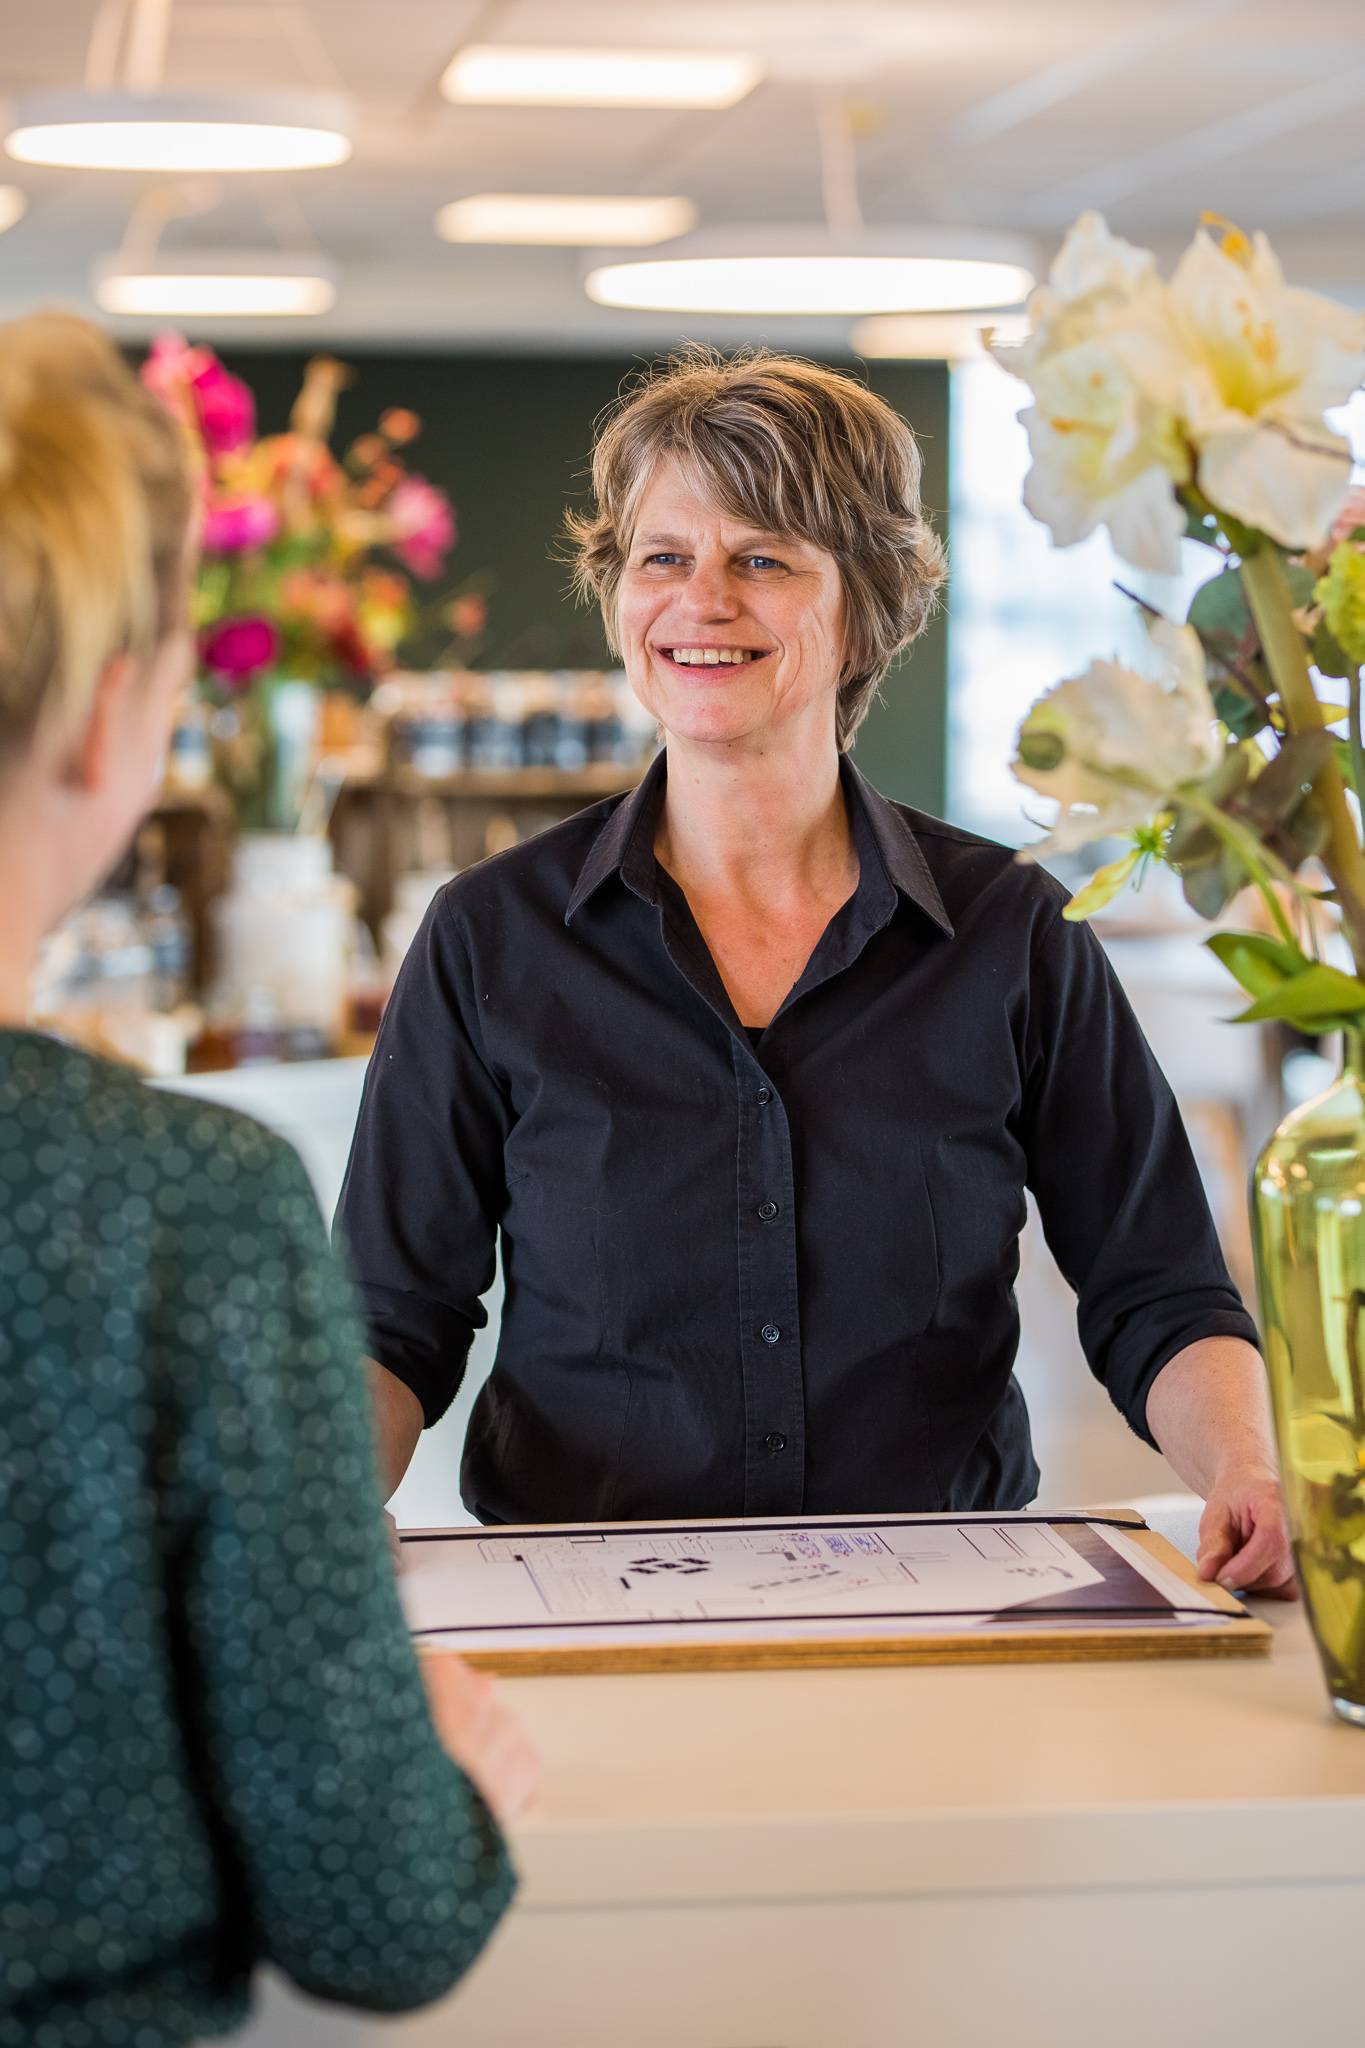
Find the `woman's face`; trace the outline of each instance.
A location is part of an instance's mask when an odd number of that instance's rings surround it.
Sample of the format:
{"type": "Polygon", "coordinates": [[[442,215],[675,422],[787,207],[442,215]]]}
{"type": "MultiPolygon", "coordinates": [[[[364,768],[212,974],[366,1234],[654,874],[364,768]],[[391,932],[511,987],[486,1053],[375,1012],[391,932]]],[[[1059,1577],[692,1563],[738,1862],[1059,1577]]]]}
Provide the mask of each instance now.
{"type": "Polygon", "coordinates": [[[672,736],[698,743],[732,743],[806,733],[834,736],[835,698],[842,666],[844,609],[841,579],[833,555],[810,542],[765,532],[699,498],[673,458],[660,463],[644,492],[618,596],[617,635],[629,681],[638,698],[672,736]]]}

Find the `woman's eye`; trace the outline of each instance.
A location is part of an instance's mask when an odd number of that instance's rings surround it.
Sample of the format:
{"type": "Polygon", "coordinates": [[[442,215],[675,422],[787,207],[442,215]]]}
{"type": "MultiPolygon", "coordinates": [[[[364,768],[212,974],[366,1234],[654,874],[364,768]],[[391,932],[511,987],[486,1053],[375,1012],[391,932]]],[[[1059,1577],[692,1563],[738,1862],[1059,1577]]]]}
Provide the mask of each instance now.
{"type": "Polygon", "coordinates": [[[779,569],[784,565],[775,558],[762,555],[752,555],[746,559],[750,566],[762,569],[779,569]]]}
{"type": "Polygon", "coordinates": [[[646,558],[644,566],[648,566],[657,564],[668,565],[676,564],[682,559],[678,554],[665,552],[652,554],[646,558]]]}

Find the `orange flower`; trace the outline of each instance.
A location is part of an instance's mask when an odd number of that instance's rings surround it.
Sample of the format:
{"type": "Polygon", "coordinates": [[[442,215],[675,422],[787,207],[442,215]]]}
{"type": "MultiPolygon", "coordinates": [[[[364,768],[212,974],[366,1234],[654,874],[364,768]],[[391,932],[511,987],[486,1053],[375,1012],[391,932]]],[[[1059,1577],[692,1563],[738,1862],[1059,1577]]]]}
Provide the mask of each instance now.
{"type": "Polygon", "coordinates": [[[382,413],[379,424],[380,431],[392,445],[403,445],[417,437],[421,430],[421,422],[417,413],[405,408],[391,408],[382,413]]]}

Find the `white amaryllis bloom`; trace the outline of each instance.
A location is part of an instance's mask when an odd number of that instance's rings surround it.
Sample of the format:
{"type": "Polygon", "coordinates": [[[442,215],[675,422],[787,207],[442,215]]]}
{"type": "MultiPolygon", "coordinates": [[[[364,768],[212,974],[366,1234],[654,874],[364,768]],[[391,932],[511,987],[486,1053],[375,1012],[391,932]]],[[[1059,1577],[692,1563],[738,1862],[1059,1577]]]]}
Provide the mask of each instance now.
{"type": "Polygon", "coordinates": [[[1201,229],[1178,265],[1167,291],[1172,348],[1155,351],[1148,394],[1155,402],[1174,402],[1197,454],[1199,488],[1214,506],[1290,548],[1308,548],[1322,542],[1343,502],[1352,478],[1349,442],[1326,425],[1325,410],[1345,403],[1365,372],[1365,317],[1320,295],[1288,287],[1264,234],[1251,240],[1233,230],[1217,241],[1201,229]],[[1169,382],[1174,356],[1179,387],[1169,382]]]}
{"type": "Polygon", "coordinates": [[[1185,520],[1173,488],[1193,473],[1175,412],[1135,379],[1110,337],[1130,326],[1160,329],[1163,287],[1149,253],[1113,236],[1099,214],[1087,213],[1072,228],[1048,275],[1029,300],[1030,337],[1021,345],[993,350],[1000,363],[1030,383],[1037,403],[1022,414],[1034,461],[1025,486],[1025,503],[1064,546],[1106,525],[1119,555],[1139,567],[1170,573],[1177,568],[1185,520]]]}
{"type": "Polygon", "coordinates": [[[1071,850],[1097,838],[1132,831],[1184,785],[1205,778],[1218,764],[1222,752],[1199,639],[1192,629],[1162,620],[1152,624],[1152,640],[1162,658],[1162,673],[1151,677],[1116,662],[1096,661],[1083,674],[1058,683],[1033,706],[1021,727],[1012,772],[1019,781],[1060,804],[1059,814],[1050,832],[1021,856],[1034,859],[1071,850]]]}
{"type": "Polygon", "coordinates": [[[1051,266],[1047,283],[1036,288],[1027,303],[1028,335],[1020,345],[1002,345],[998,358],[1022,376],[1028,377],[1034,364],[1044,357],[1093,338],[1113,317],[1160,284],[1152,254],[1111,234],[1101,214],[1089,211],[1076,220],[1051,266]]]}
{"type": "Polygon", "coordinates": [[[1117,553],[1140,568],[1173,574],[1179,567],[1179,545],[1187,522],[1175,495],[1174,483],[1188,481],[1192,472],[1188,451],[1172,414],[1152,404],[1109,349],[1098,339],[1075,345],[1037,363],[1032,379],[1037,404],[1021,414],[1034,460],[1024,487],[1024,503],[1050,530],[1058,546],[1080,541],[1102,524],[1108,528],[1117,553]]]}
{"type": "Polygon", "coordinates": [[[1294,550],[1321,545],[1350,486],[1350,445],[1326,425],[1325,411],[1346,401],[1365,371],[1365,317],[1319,295],[1288,287],[1266,237],[1199,231],[1168,285],[1157,274],[1150,254],[1112,236],[1099,215],[1086,214],[1072,227],[1048,277],[1028,303],[1032,333],[1024,346],[994,350],[998,360],[1030,383],[1038,403],[1023,415],[1034,459],[1025,501],[1063,546],[1105,524],[1120,555],[1142,568],[1175,570],[1184,522],[1174,491],[1193,478],[1212,506],[1294,550]]]}

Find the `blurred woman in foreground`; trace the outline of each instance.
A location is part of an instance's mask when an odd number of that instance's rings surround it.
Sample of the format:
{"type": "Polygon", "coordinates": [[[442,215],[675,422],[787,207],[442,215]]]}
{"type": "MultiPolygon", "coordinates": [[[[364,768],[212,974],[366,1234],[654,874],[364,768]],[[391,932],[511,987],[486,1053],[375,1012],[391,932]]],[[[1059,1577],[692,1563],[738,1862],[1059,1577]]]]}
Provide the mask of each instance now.
{"type": "Polygon", "coordinates": [[[228,1111],[148,1090],[127,1073],[24,1028],[26,992],[42,936],[108,871],[155,794],[175,703],[193,665],[186,604],[194,492],[176,426],[94,328],[45,315],[0,328],[0,1730],[0,2044],[159,2048],[226,2029],[244,2017],[252,1968],[267,1958],[313,1994],[375,2009],[406,2009],[446,1992],[483,1946],[514,1888],[497,1820],[525,1803],[535,1772],[530,1750],[487,1683],[445,1658],[425,1662],[426,1696],[399,1609],[379,1509],[357,1321],[301,1166],[283,1142],[228,1111]]]}

